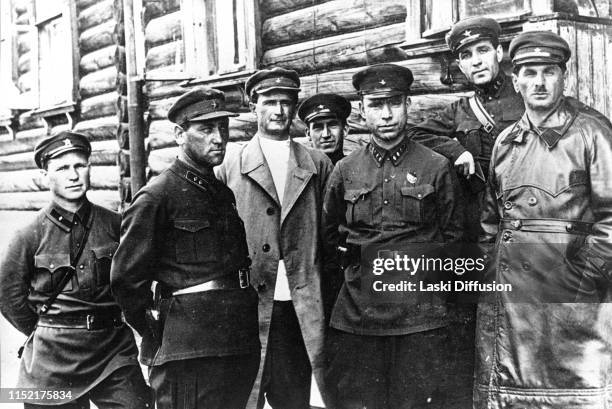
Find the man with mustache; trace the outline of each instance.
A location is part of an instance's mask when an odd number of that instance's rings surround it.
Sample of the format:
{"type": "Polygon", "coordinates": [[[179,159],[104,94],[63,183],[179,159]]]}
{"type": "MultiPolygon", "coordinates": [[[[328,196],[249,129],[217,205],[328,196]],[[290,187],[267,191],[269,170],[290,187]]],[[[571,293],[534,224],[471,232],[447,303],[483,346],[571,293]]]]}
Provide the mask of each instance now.
{"type": "MultiPolygon", "coordinates": [[[[371,139],[368,145],[353,152],[337,164],[331,176],[325,198],[323,220],[326,248],[339,249],[344,269],[344,281],[331,315],[330,329],[326,343],[326,381],[332,406],[339,409],[374,408],[468,408],[471,403],[471,365],[465,361],[464,346],[454,341],[463,337],[463,326],[455,324],[443,298],[419,292],[393,293],[377,292],[374,280],[410,279],[410,273],[392,273],[375,276],[369,265],[370,255],[403,253],[419,257],[425,252],[460,241],[462,236],[462,210],[455,191],[456,176],[447,158],[411,140],[406,133],[410,86],[414,77],[409,69],[393,64],[379,64],[360,71],[353,76],[353,84],[361,97],[360,112],[371,132],[371,139]]],[[[425,272],[418,272],[420,280],[434,279],[425,272]]]]}
{"type": "Polygon", "coordinates": [[[344,138],[348,135],[349,128],[347,120],[351,112],[351,103],[345,98],[336,94],[321,93],[304,100],[298,109],[298,116],[305,123],[307,127],[306,135],[310,140],[314,148],[321,150],[326,153],[334,165],[340,160],[344,158],[343,147],[344,138]]]}
{"type": "Polygon", "coordinates": [[[216,89],[197,87],[178,98],[168,112],[168,119],[175,124],[174,133],[179,149],[178,158],[164,171],[138,192],[123,217],[120,244],[112,263],[111,286],[127,320],[142,336],[141,362],[149,366],[149,380],[154,390],[157,409],[245,408],[258,369],[260,344],[258,337],[257,294],[249,282],[248,268],[250,263],[243,224],[236,210],[234,193],[214,177],[213,167],[222,162],[229,137],[229,118],[238,115],[226,110],[224,94],[216,89]],[[150,290],[155,282],[155,298],[150,290]]]}
{"type": "Polygon", "coordinates": [[[251,405],[263,407],[265,398],[273,408],[308,409],[312,374],[317,386],[322,387],[322,353],[325,324],[321,292],[321,245],[319,228],[324,189],[333,165],[323,152],[309,149],[291,140],[289,132],[296,111],[300,81],[296,71],[276,67],[259,71],[246,80],[245,88],[250,101],[250,109],[256,114],[258,128],[255,136],[240,149],[230,153],[221,166],[216,169],[217,176],[233,190],[237,198],[238,211],[244,222],[252,260],[252,280],[260,296],[259,312],[263,367],[259,378],[261,386],[253,391],[251,405]]]}
{"type": "Polygon", "coordinates": [[[24,405],[26,409],[56,408],[65,409],[90,408],[90,400],[99,408],[143,409],[151,407],[150,390],[146,385],[137,361],[138,350],[131,329],[123,322],[120,309],[112,295],[109,283],[111,259],[118,245],[120,217],[117,213],[89,202],[86,196],[90,186],[90,143],[85,135],[69,131],[64,131],[41,140],[35,148],[34,160],[48,182],[51,195],[51,203],[39,212],[34,219],[15,234],[0,265],[0,311],[19,331],[29,336],[20,353],[21,361],[16,386],[22,390],[50,391],[48,395],[32,394],[24,405]]]}
{"type": "Polygon", "coordinates": [[[610,284],[612,256],[612,123],[600,113],[564,93],[567,63],[571,55],[569,44],[557,34],[545,30],[520,33],[510,44],[514,86],[523,98],[526,111],[520,120],[500,134],[493,148],[489,181],[482,221],[483,233],[481,242],[492,258],[491,280],[512,285],[512,291],[500,292],[484,299],[479,306],[477,338],[477,363],[474,408],[498,408],[517,407],[531,409],[546,407],[593,409],[612,405],[610,393],[612,386],[612,293],[610,284]]]}

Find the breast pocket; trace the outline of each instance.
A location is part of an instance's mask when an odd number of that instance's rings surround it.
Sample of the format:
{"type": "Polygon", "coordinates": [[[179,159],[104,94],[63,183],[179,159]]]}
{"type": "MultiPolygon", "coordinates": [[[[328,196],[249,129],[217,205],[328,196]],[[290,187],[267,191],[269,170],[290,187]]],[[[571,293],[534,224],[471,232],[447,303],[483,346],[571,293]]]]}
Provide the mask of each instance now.
{"type": "MultiPolygon", "coordinates": [[[[35,256],[35,264],[36,272],[32,281],[32,286],[35,291],[42,293],[51,293],[55,291],[64,275],[73,268],[70,264],[70,254],[66,253],[57,253],[53,254],[40,254],[35,256]]],[[[73,291],[72,279],[66,285],[62,291],[63,293],[73,291]]]]}
{"type": "Polygon", "coordinates": [[[202,218],[198,219],[177,219],[173,222],[176,240],[175,244],[176,248],[176,258],[179,263],[199,263],[213,260],[217,251],[218,243],[218,239],[209,218],[202,218]]]}
{"type": "Polygon", "coordinates": [[[113,242],[106,245],[96,247],[92,249],[93,258],[92,263],[95,282],[98,287],[110,285],[110,271],[112,258],[118,247],[118,242],[113,242]]]}
{"type": "Polygon", "coordinates": [[[404,220],[409,222],[426,224],[432,222],[436,214],[435,207],[435,190],[433,186],[429,184],[424,184],[411,187],[405,186],[400,189],[401,193],[401,197],[399,209],[404,220]]]}
{"type": "Polygon", "coordinates": [[[372,188],[363,187],[365,188],[358,189],[346,190],[344,196],[346,207],[346,214],[345,214],[347,222],[352,224],[359,223],[371,223],[372,219],[372,188]]]}

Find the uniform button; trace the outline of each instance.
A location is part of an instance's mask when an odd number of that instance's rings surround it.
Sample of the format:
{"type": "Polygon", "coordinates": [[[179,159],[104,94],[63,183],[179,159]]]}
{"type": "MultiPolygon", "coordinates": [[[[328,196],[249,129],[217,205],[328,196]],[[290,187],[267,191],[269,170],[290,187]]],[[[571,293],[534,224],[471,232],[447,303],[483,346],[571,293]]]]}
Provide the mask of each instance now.
{"type": "Polygon", "coordinates": [[[506,271],[508,268],[507,264],[503,263],[500,264],[500,268],[502,271],[506,271]]]}
{"type": "Polygon", "coordinates": [[[76,246],[79,247],[80,247],[80,243],[77,243],[76,246]]]}
{"type": "Polygon", "coordinates": [[[261,291],[265,290],[266,286],[265,282],[260,282],[257,286],[257,291],[259,292],[263,292],[261,291]]]}
{"type": "Polygon", "coordinates": [[[513,205],[512,202],[508,201],[504,202],[504,205],[503,205],[506,210],[508,210],[512,209],[513,205]]]}
{"type": "Polygon", "coordinates": [[[535,206],[537,203],[537,199],[534,197],[530,197],[528,200],[528,204],[531,206],[535,206]]]}
{"type": "Polygon", "coordinates": [[[61,216],[59,216],[58,220],[61,221],[63,220],[63,217],[61,216]]]}
{"type": "Polygon", "coordinates": [[[511,224],[514,228],[518,230],[519,229],[522,227],[522,222],[519,220],[515,220],[511,222],[511,224]]]}
{"type": "Polygon", "coordinates": [[[422,194],[418,194],[417,196],[420,200],[422,198],[422,194]]]}
{"type": "Polygon", "coordinates": [[[568,223],[566,226],[566,231],[569,232],[573,232],[574,228],[573,224],[572,223],[568,223]]]}
{"type": "Polygon", "coordinates": [[[384,180],[385,183],[388,183],[389,181],[388,177],[387,179],[386,177],[384,180]]]}
{"type": "Polygon", "coordinates": [[[387,204],[388,206],[389,202],[388,200],[384,200],[383,202],[386,206],[387,204]]]}
{"type": "Polygon", "coordinates": [[[51,265],[48,267],[53,268],[55,267],[54,264],[49,264],[51,265]]]}
{"type": "Polygon", "coordinates": [[[505,241],[509,241],[512,237],[512,233],[508,231],[507,231],[503,233],[503,240],[505,241]]]}
{"type": "Polygon", "coordinates": [[[78,221],[76,221],[75,220],[74,225],[78,225],[78,221]]]}
{"type": "Polygon", "coordinates": [[[522,264],[523,269],[528,271],[529,270],[531,269],[531,266],[529,262],[525,261],[523,261],[522,264]]]}
{"type": "Polygon", "coordinates": [[[80,269],[84,269],[85,266],[82,264],[80,265],[79,266],[80,269]]]}
{"type": "Polygon", "coordinates": [[[270,207],[266,209],[267,216],[268,215],[273,215],[274,213],[274,209],[270,207]]]}
{"type": "Polygon", "coordinates": [[[495,118],[495,115],[494,114],[490,114],[491,118],[495,118]]]}
{"type": "Polygon", "coordinates": [[[270,245],[266,243],[262,246],[262,250],[265,252],[269,252],[271,247],[270,246],[270,245]]]}

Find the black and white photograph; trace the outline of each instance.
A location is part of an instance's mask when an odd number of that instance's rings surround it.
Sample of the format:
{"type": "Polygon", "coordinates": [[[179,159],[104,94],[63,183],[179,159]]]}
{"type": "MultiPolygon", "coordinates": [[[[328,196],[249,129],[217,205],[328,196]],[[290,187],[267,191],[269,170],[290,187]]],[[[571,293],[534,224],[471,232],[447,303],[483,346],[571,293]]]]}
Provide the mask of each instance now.
{"type": "Polygon", "coordinates": [[[0,409],[612,409],[612,0],[0,0],[0,409]]]}

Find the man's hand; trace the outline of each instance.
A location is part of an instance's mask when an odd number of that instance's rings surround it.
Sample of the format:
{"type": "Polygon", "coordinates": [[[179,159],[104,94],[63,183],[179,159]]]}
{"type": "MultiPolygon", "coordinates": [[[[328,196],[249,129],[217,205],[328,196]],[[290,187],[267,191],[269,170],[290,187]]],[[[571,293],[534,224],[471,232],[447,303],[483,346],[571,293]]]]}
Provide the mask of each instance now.
{"type": "Polygon", "coordinates": [[[474,159],[471,153],[466,151],[460,155],[455,162],[454,165],[460,173],[467,177],[467,176],[475,174],[475,164],[474,159]]]}

